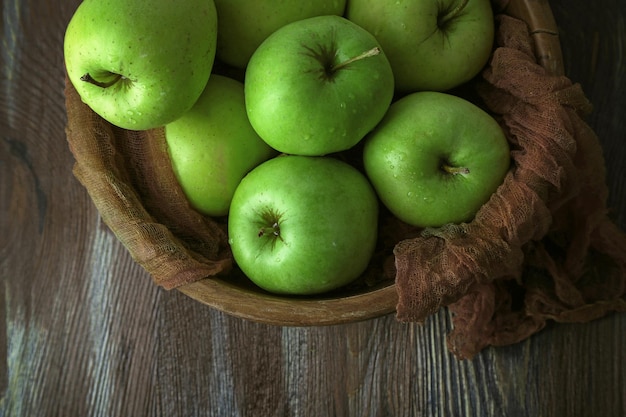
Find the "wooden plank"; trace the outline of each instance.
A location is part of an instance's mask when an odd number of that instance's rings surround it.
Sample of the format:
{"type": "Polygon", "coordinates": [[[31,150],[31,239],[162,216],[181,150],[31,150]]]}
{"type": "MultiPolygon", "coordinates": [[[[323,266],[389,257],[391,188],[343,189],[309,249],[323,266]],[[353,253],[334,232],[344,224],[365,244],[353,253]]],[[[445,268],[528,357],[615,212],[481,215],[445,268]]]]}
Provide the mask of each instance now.
{"type": "MultiPolygon", "coordinates": [[[[157,289],[102,222],[85,191],[71,174],[73,160],[64,139],[62,32],[79,1],[8,0],[3,3],[0,103],[0,357],[0,416],[457,416],[626,416],[626,315],[612,315],[584,325],[553,324],[535,336],[514,346],[487,349],[471,361],[458,361],[447,351],[445,337],[452,323],[446,311],[438,312],[423,325],[398,323],[392,315],[356,323],[323,327],[283,327],[260,324],[226,315],[194,301],[180,292],[157,289]]],[[[552,0],[551,4],[559,27],[566,73],[583,87],[596,108],[588,120],[598,134],[605,150],[612,217],[626,229],[626,148],[624,144],[626,99],[624,95],[626,6],[618,0],[604,0],[593,8],[584,0],[552,0]]]]}

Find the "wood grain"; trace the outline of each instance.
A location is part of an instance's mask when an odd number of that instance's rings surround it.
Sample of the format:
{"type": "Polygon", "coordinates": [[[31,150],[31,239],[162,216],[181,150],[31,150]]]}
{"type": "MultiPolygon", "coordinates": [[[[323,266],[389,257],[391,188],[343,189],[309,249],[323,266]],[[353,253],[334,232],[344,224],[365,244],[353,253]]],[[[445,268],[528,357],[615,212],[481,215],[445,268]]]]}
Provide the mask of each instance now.
{"type": "MultiPolygon", "coordinates": [[[[458,361],[446,350],[445,337],[451,326],[447,311],[441,311],[422,325],[398,323],[392,315],[356,323],[321,327],[278,327],[235,318],[205,306],[176,291],[165,291],[154,286],[100,219],[86,192],[72,176],[73,159],[65,143],[62,46],[64,27],[80,1],[4,0],[2,4],[2,73],[0,89],[0,358],[0,417],[8,416],[408,416],[626,416],[626,316],[614,314],[584,325],[553,325],[528,340],[514,346],[487,349],[472,361],[458,361]]],[[[626,97],[626,4],[620,0],[601,0],[590,6],[586,0],[552,0],[551,5],[559,28],[566,74],[581,84],[596,108],[589,119],[605,149],[612,216],[622,228],[626,228],[626,97]]]]}

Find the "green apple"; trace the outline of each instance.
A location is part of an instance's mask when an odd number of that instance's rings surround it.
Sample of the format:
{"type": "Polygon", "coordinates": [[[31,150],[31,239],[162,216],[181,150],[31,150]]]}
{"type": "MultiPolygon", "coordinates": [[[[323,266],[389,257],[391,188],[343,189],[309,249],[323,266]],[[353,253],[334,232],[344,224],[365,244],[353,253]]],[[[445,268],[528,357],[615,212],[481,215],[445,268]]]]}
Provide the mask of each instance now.
{"type": "Polygon", "coordinates": [[[493,47],[494,31],[494,20],[490,0],[349,0],[345,16],[369,31],[378,39],[387,55],[393,69],[397,90],[406,93],[424,90],[435,91],[447,91],[468,81],[478,74],[488,61],[493,47]]]}
{"type": "Polygon", "coordinates": [[[230,65],[240,68],[245,68],[254,51],[270,34],[289,23],[311,17],[326,15],[343,15],[345,8],[346,0],[320,0],[312,1],[290,0],[214,0],[218,13],[217,58],[230,65]]]}
{"type": "Polygon", "coordinates": [[[377,235],[378,200],[367,178],[354,167],[331,157],[317,157],[282,155],[264,162],[249,173],[236,190],[232,202],[228,220],[229,240],[234,258],[240,268],[254,283],[270,292],[286,294],[316,294],[329,291],[345,285],[359,277],[367,267],[376,245],[377,235]]]}
{"type": "Polygon", "coordinates": [[[448,223],[469,222],[501,184],[510,167],[510,154],[508,142],[501,128],[495,119],[473,103],[456,96],[440,92],[418,92],[407,95],[395,102],[379,125],[369,134],[364,143],[363,159],[366,172],[383,204],[400,220],[418,227],[438,227],[448,223]]]}
{"type": "Polygon", "coordinates": [[[275,155],[275,151],[268,146],[253,130],[246,116],[243,84],[235,80],[214,74],[209,80],[203,93],[192,108],[178,119],[165,126],[165,134],[173,170],[190,204],[201,213],[211,216],[222,216],[228,214],[230,203],[236,187],[244,176],[257,165],[275,155]]]}
{"type": "Polygon", "coordinates": [[[203,91],[211,72],[215,55],[217,32],[217,15],[213,0],[192,0],[181,2],[165,0],[85,0],[78,6],[67,27],[64,40],[65,61],[68,77],[83,101],[104,119],[121,128],[133,130],[143,130],[160,127],[174,120],[190,109],[203,91]]]}
{"type": "Polygon", "coordinates": [[[383,117],[392,99],[394,91],[393,76],[389,63],[375,38],[362,28],[340,16],[321,16],[302,20],[283,26],[267,38],[254,53],[247,67],[245,77],[245,92],[247,113],[253,127],[270,146],[284,153],[301,155],[318,156],[349,149],[360,141],[383,117]]]}

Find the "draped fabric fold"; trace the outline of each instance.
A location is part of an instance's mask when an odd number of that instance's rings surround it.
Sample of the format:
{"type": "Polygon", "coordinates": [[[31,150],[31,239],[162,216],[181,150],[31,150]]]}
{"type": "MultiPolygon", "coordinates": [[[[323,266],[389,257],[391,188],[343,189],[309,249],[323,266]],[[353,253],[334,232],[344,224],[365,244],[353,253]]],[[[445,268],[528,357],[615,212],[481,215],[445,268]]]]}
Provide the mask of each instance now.
{"type": "Polygon", "coordinates": [[[501,123],[511,144],[513,166],[502,185],[471,222],[422,232],[418,237],[401,241],[394,250],[399,301],[397,315],[399,320],[423,322],[428,316],[443,307],[450,307],[454,328],[448,338],[449,348],[460,358],[470,358],[488,345],[503,345],[521,341],[543,328],[548,320],[567,322],[586,322],[612,311],[626,311],[626,235],[608,218],[604,160],[598,138],[583,119],[592,109],[581,88],[565,77],[550,75],[536,62],[529,33],[525,22],[500,14],[497,18],[497,45],[492,58],[476,85],[477,92],[486,107],[501,123]]]}

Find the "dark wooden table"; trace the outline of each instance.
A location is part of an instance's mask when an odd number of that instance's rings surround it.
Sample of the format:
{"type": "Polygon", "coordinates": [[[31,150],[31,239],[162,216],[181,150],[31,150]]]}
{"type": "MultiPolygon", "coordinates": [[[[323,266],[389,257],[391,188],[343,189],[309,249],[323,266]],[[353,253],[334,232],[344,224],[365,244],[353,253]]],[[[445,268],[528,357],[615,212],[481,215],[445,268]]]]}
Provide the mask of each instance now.
{"type": "MultiPolygon", "coordinates": [[[[134,261],[101,220],[88,195],[71,174],[73,159],[65,140],[64,78],[62,48],[64,29],[79,1],[6,0],[2,2],[0,115],[0,353],[0,377],[0,416],[125,416],[537,416],[626,416],[626,314],[613,314],[585,325],[553,324],[530,339],[511,347],[486,349],[473,360],[458,361],[446,350],[445,335],[450,329],[450,320],[445,309],[422,325],[397,323],[393,315],[358,323],[326,327],[284,328],[243,321],[206,307],[175,291],[160,290],[134,261]]],[[[599,136],[606,153],[612,217],[626,229],[626,2],[622,0],[555,0],[551,2],[561,33],[566,72],[572,80],[581,84],[596,108],[588,121],[599,136]]]]}

